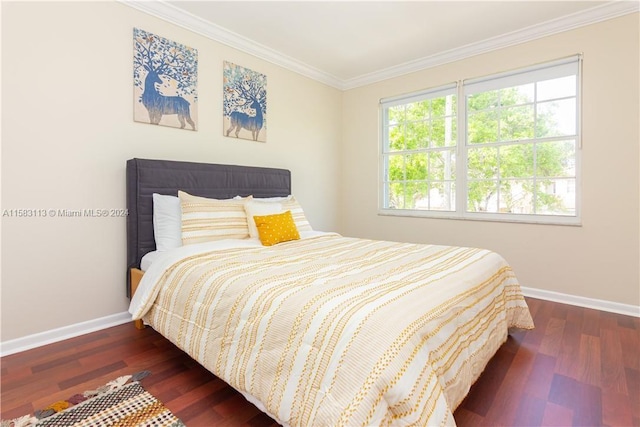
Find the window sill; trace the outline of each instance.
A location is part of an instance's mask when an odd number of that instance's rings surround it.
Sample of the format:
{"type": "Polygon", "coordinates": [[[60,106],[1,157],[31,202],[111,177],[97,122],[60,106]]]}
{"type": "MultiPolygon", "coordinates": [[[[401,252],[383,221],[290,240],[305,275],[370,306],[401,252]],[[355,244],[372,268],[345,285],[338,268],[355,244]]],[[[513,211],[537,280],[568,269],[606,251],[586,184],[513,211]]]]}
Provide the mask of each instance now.
{"type": "Polygon", "coordinates": [[[418,218],[439,219],[473,221],[511,223],[546,225],[557,225],[582,227],[581,219],[576,216],[558,216],[538,215],[540,216],[514,214],[508,215],[504,214],[482,213],[467,213],[461,214],[457,212],[448,212],[396,209],[378,209],[378,216],[411,217],[418,218]]]}

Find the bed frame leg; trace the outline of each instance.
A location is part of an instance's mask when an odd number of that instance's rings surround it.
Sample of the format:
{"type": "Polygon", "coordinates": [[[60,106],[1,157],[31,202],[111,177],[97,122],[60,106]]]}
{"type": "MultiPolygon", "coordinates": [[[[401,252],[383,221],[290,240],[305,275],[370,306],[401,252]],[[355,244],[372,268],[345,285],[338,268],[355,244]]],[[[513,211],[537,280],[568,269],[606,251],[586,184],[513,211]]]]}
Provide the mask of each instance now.
{"type": "MultiPolygon", "coordinates": [[[[131,268],[130,271],[131,295],[133,297],[142,278],[144,272],[139,269],[135,268],[131,268]]],[[[146,327],[144,322],[140,319],[134,321],[134,324],[137,329],[141,330],[146,327]]]]}
{"type": "Polygon", "coordinates": [[[140,330],[144,329],[147,326],[144,323],[141,319],[137,319],[139,320],[135,320],[134,323],[135,327],[140,330]]]}

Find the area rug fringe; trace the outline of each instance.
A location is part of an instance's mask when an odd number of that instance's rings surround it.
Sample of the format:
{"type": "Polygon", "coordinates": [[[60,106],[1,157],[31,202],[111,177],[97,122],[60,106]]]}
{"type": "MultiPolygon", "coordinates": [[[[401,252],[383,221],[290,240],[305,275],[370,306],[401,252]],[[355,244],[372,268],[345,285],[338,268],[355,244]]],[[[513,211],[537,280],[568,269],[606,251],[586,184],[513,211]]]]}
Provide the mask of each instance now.
{"type": "MultiPolygon", "coordinates": [[[[72,396],[66,400],[56,402],[41,410],[37,411],[32,415],[27,415],[10,420],[1,420],[0,427],[26,427],[42,425],[64,425],[54,421],[49,422],[48,417],[52,419],[63,415],[68,416],[65,412],[76,408],[80,409],[85,403],[88,404],[95,399],[105,397],[109,393],[113,393],[125,387],[136,385],[139,387],[141,392],[148,393],[138,385],[138,381],[151,374],[149,371],[142,371],[132,375],[121,376],[94,390],[88,390],[81,394],[77,394],[72,396]]],[[[154,406],[155,410],[161,415],[161,425],[184,426],[184,424],[178,419],[155,398],[150,393],[147,399],[152,399],[158,403],[154,406]]],[[[130,423],[126,425],[136,425],[135,420],[142,420],[141,416],[133,412],[127,414],[130,423]]],[[[91,417],[95,418],[97,416],[92,413],[91,417]]],[[[99,425],[111,425],[102,423],[99,425]]]]}
{"type": "Polygon", "coordinates": [[[38,419],[33,416],[29,415],[24,416],[20,417],[13,420],[3,420],[1,424],[2,427],[26,427],[35,424],[38,419]]]}

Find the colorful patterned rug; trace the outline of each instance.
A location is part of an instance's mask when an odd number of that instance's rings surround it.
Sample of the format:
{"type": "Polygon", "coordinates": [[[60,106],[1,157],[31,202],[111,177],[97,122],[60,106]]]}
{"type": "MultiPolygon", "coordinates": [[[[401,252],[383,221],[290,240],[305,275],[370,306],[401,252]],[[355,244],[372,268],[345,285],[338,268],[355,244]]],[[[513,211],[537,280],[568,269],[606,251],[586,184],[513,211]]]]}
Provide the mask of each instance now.
{"type": "Polygon", "coordinates": [[[77,394],[64,401],[55,402],[42,410],[13,420],[3,420],[0,427],[19,427],[38,426],[65,427],[69,426],[82,427],[96,427],[119,426],[125,427],[150,426],[184,427],[183,423],[157,399],[143,388],[138,381],[150,374],[147,370],[136,374],[121,377],[95,390],[89,390],[82,394],[77,394]]]}

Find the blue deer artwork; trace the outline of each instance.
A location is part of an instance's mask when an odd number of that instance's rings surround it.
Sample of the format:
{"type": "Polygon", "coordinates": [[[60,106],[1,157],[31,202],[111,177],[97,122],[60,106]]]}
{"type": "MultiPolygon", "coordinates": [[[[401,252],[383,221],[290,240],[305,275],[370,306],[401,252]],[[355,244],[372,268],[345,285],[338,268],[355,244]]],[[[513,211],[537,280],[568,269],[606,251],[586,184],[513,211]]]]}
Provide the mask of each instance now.
{"type": "Polygon", "coordinates": [[[182,130],[185,126],[185,120],[195,131],[195,124],[190,116],[190,102],[179,96],[165,96],[157,91],[156,84],[162,84],[158,71],[154,71],[150,66],[144,66],[148,73],[145,79],[144,91],[142,95],[142,103],[148,111],[151,124],[158,124],[164,115],[177,114],[182,130]]]}
{"type": "Polygon", "coordinates": [[[237,138],[249,139],[266,142],[267,117],[266,76],[256,72],[225,61],[224,70],[224,114],[226,118],[224,135],[228,137],[232,134],[237,138]],[[251,137],[246,134],[247,130],[251,137]]]}
{"type": "Polygon", "coordinates": [[[177,127],[184,130],[187,123],[194,132],[196,128],[196,124],[193,118],[197,119],[197,50],[134,27],[134,84],[136,96],[136,105],[134,109],[134,121],[146,122],[145,109],[148,116],[150,124],[177,127]],[[167,88],[167,92],[163,93],[163,88],[167,88]]]}
{"type": "Polygon", "coordinates": [[[229,117],[230,125],[226,132],[227,137],[235,128],[235,136],[237,137],[242,128],[246,129],[251,132],[253,141],[257,141],[259,133],[263,126],[263,114],[260,102],[255,97],[249,96],[247,103],[250,102],[250,108],[255,111],[255,115],[253,116],[243,112],[237,111],[232,112],[229,117]]]}

